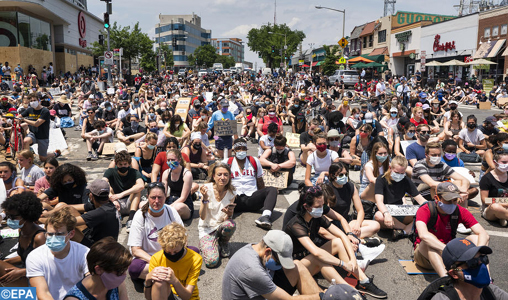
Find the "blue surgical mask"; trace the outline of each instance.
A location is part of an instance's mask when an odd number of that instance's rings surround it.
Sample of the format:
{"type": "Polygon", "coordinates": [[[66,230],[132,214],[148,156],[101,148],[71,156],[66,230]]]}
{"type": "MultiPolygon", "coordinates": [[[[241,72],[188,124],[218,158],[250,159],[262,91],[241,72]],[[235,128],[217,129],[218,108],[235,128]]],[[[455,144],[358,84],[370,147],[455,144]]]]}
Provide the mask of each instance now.
{"type": "Polygon", "coordinates": [[[294,107],[297,108],[300,106],[297,104],[295,104],[294,107]]]}
{"type": "Polygon", "coordinates": [[[399,182],[404,179],[405,175],[406,174],[402,174],[396,173],[392,171],[391,173],[391,177],[395,182],[399,182]]]}
{"type": "Polygon", "coordinates": [[[380,162],[382,163],[386,161],[385,160],[389,157],[387,156],[382,156],[376,155],[376,159],[380,162]]]}
{"type": "Polygon", "coordinates": [[[314,218],[320,218],[323,214],[323,207],[318,207],[320,208],[312,208],[312,211],[308,213],[314,218]]]}
{"type": "Polygon", "coordinates": [[[454,212],[457,207],[457,205],[455,204],[446,204],[440,201],[438,203],[438,207],[440,207],[446,214],[450,215],[454,212]]]}
{"type": "Polygon", "coordinates": [[[276,262],[273,258],[271,258],[266,262],[265,266],[268,270],[275,271],[279,270],[283,267],[281,265],[276,262]]]}
{"type": "Polygon", "coordinates": [[[397,117],[397,113],[391,113],[390,115],[393,117],[397,117]]]}
{"type": "Polygon", "coordinates": [[[464,278],[464,282],[471,284],[477,287],[478,288],[484,288],[488,286],[491,282],[489,271],[486,265],[482,263],[481,265],[474,269],[462,269],[463,274],[464,278]]]}
{"type": "Polygon", "coordinates": [[[112,111],[112,107],[106,107],[107,112],[108,111],[112,111]]]}
{"type": "Polygon", "coordinates": [[[503,144],[502,146],[503,150],[508,151],[508,144],[503,144]]]}
{"type": "Polygon", "coordinates": [[[245,151],[237,151],[235,155],[237,159],[238,159],[242,160],[246,158],[247,154],[247,152],[245,151]]]}
{"type": "Polygon", "coordinates": [[[157,133],[158,133],[158,128],[156,127],[152,128],[150,128],[150,132],[157,133]]]}
{"type": "Polygon", "coordinates": [[[147,148],[151,150],[153,150],[155,147],[155,145],[147,145],[147,148]]]}
{"type": "Polygon", "coordinates": [[[149,209],[154,213],[159,213],[164,210],[165,206],[164,205],[158,210],[154,210],[149,204],[149,209]]]}
{"type": "Polygon", "coordinates": [[[179,163],[178,161],[170,161],[172,162],[167,162],[168,165],[171,170],[175,170],[177,167],[178,169],[179,163]]]}
{"type": "Polygon", "coordinates": [[[348,181],[348,177],[344,175],[345,176],[337,177],[336,179],[336,183],[339,185],[345,185],[348,181]]]}
{"type": "Polygon", "coordinates": [[[413,138],[415,135],[415,133],[409,132],[408,131],[407,135],[409,138],[413,138]]]}
{"type": "Polygon", "coordinates": [[[66,236],[59,236],[53,235],[55,236],[49,237],[46,240],[46,244],[51,251],[54,252],[58,252],[62,251],[65,247],[67,243],[65,242],[66,236]]]}
{"type": "Polygon", "coordinates": [[[8,220],[7,218],[7,226],[8,226],[13,229],[15,229],[13,230],[19,229],[23,227],[25,223],[24,222],[21,226],[19,223],[20,223],[20,220],[13,220],[9,218],[8,220]]]}

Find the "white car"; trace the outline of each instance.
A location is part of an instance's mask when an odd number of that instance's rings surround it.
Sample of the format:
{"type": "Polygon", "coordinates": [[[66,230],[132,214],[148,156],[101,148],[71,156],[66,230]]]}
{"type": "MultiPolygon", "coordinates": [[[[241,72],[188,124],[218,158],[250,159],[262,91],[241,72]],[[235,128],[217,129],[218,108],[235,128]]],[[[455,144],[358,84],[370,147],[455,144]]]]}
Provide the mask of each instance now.
{"type": "Polygon", "coordinates": [[[198,73],[198,77],[202,77],[208,74],[208,71],[205,69],[200,69],[198,73]]]}

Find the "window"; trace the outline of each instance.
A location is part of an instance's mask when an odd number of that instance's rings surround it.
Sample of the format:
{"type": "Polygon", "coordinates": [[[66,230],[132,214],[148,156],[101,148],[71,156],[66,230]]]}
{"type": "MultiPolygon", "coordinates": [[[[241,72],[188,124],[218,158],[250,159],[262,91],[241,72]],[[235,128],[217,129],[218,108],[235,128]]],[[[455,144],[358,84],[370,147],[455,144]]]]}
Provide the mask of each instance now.
{"type": "Polygon", "coordinates": [[[373,47],[373,35],[370,35],[369,38],[369,47],[373,47]]]}
{"type": "Polygon", "coordinates": [[[230,50],[229,52],[230,49],[223,49],[223,53],[230,53],[230,50]]]}
{"type": "Polygon", "coordinates": [[[366,35],[363,39],[363,48],[367,48],[367,38],[366,35]]]}
{"type": "Polygon", "coordinates": [[[223,43],[223,45],[221,46],[225,47],[229,47],[229,43],[223,43]]]}
{"type": "Polygon", "coordinates": [[[484,36],[485,38],[490,37],[490,28],[485,28],[484,31],[484,36]]]}
{"type": "Polygon", "coordinates": [[[503,35],[506,35],[507,33],[508,25],[504,24],[506,25],[502,25],[501,28],[501,33],[499,34],[503,35]]]}
{"type": "Polygon", "coordinates": [[[5,47],[16,47],[18,44],[18,30],[16,16],[16,12],[0,12],[0,31],[2,34],[0,37],[0,46],[5,47]]]}
{"type": "Polygon", "coordinates": [[[378,32],[378,43],[381,43],[386,42],[386,30],[383,30],[378,32]]]}
{"type": "Polygon", "coordinates": [[[499,26],[496,26],[492,28],[492,36],[498,36],[499,32],[499,26]]]}

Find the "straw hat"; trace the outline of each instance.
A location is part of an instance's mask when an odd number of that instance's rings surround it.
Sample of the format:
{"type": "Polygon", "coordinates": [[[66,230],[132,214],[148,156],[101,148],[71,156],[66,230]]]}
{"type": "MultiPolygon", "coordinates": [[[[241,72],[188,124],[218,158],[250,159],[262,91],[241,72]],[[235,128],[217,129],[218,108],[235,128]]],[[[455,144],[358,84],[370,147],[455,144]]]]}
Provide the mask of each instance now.
{"type": "Polygon", "coordinates": [[[70,100],[68,99],[66,95],[61,95],[58,101],[59,102],[65,104],[70,104],[70,100]]]}

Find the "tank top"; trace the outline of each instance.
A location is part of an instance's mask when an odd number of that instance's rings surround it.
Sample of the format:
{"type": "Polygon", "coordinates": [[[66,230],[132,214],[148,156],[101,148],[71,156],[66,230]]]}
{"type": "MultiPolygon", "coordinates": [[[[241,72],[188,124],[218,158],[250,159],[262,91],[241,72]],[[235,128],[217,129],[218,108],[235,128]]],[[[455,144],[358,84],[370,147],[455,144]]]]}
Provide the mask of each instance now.
{"type": "Polygon", "coordinates": [[[193,153],[190,144],[189,146],[185,146],[189,149],[190,156],[189,154],[189,159],[191,163],[193,163],[197,164],[201,163],[202,148],[200,148],[196,154],[193,153]]]}
{"type": "Polygon", "coordinates": [[[172,171],[170,168],[169,171],[167,182],[167,185],[170,190],[170,195],[180,197],[182,192],[184,183],[183,176],[188,170],[184,168],[183,169],[177,181],[172,181],[171,179],[171,175],[172,171]]]}
{"type": "Polygon", "coordinates": [[[34,240],[36,235],[41,232],[45,232],[45,230],[41,228],[36,231],[26,249],[24,249],[20,246],[18,246],[17,253],[21,259],[23,264],[24,265],[25,265],[26,259],[27,257],[34,248],[33,246],[34,240]]]}
{"type": "MultiPolygon", "coordinates": [[[[449,129],[453,134],[454,135],[458,135],[461,130],[461,128],[457,129],[454,129],[451,127],[452,125],[450,121],[449,125],[449,129]]],[[[460,123],[459,126],[460,128],[460,123]]]]}
{"type": "Polygon", "coordinates": [[[143,169],[147,168],[151,169],[153,165],[156,155],[156,149],[153,149],[153,152],[151,158],[147,159],[144,158],[142,152],[140,159],[140,165],[142,168],[143,169]]]}
{"type": "Polygon", "coordinates": [[[88,119],[87,117],[87,122],[85,131],[86,133],[90,132],[94,130],[94,127],[92,123],[94,121],[90,121],[89,117],[88,119]]]}

